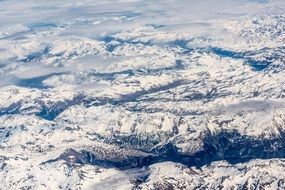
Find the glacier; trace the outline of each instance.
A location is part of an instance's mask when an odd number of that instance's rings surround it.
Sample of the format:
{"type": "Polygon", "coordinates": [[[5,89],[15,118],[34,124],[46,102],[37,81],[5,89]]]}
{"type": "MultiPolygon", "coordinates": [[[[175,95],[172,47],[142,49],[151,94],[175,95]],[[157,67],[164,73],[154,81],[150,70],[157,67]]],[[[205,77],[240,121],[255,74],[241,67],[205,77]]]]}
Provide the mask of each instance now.
{"type": "Polygon", "coordinates": [[[135,0],[82,0],[36,1],[0,0],[0,167],[0,190],[13,189],[131,189],[154,190],[171,189],[285,189],[285,10],[285,2],[281,0],[178,0],[151,1],[135,0]]]}

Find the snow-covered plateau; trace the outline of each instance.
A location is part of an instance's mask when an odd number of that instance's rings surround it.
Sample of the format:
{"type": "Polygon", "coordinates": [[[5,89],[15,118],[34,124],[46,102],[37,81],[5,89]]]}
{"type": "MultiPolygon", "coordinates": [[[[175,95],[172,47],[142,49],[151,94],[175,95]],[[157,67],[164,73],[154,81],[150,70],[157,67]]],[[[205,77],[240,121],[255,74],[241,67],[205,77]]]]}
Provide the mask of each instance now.
{"type": "Polygon", "coordinates": [[[32,0],[0,0],[0,190],[39,190],[43,189],[86,190],[162,190],[183,189],[270,190],[285,189],[285,1],[281,0],[146,0],[60,0],[56,1],[32,0]]]}

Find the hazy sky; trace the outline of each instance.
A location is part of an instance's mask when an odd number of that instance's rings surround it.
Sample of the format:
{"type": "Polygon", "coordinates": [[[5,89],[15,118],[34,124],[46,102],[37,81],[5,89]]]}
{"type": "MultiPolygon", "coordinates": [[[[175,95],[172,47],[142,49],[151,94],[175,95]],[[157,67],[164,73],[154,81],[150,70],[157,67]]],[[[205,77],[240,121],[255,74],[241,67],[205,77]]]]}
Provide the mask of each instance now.
{"type": "MultiPolygon", "coordinates": [[[[3,24],[20,23],[26,23],[44,19],[51,20],[59,20],[63,18],[70,18],[94,16],[112,16],[117,15],[138,13],[144,16],[165,17],[169,16],[186,19],[195,18],[199,19],[204,18],[213,18],[213,16],[225,15],[244,14],[250,13],[255,11],[261,7],[267,6],[267,0],[200,0],[140,0],[98,0],[94,1],[90,0],[75,1],[67,0],[54,1],[38,0],[27,0],[23,1],[19,0],[5,0],[0,2],[0,23],[3,27],[3,24]]],[[[281,0],[272,0],[269,4],[285,3],[281,0]]]]}
{"type": "MultiPolygon", "coordinates": [[[[37,52],[42,50],[49,43],[57,40],[71,37],[84,37],[94,39],[147,25],[165,25],[160,30],[176,32],[188,31],[198,27],[199,31],[212,29],[208,21],[238,17],[253,14],[260,11],[270,11],[271,8],[284,8],[285,4],[284,0],[210,0],[118,0],[61,0],[57,1],[35,0],[0,0],[0,68],[6,64],[15,64],[18,60],[23,58],[27,55],[37,56],[37,52]],[[64,31],[60,29],[66,27],[64,31]]],[[[19,77],[38,76],[55,72],[76,71],[78,67],[52,68],[41,63],[28,63],[16,67],[11,74],[19,77]]],[[[1,83],[5,84],[13,81],[13,76],[5,74],[0,73],[1,83]]]]}

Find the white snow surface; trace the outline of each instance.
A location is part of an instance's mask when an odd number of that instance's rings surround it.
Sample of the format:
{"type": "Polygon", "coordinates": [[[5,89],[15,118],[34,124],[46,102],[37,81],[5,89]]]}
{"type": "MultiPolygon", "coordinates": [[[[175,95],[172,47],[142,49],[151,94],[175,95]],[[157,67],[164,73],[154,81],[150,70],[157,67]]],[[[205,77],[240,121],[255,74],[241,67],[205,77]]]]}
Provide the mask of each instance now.
{"type": "Polygon", "coordinates": [[[166,0],[162,1],[124,0],[61,0],[57,1],[29,0],[0,0],[0,190],[13,189],[192,189],[285,189],[285,1],[281,0],[166,0]],[[186,157],[191,161],[158,152],[160,148],[170,144],[175,147],[177,156],[186,157]],[[208,146],[212,143],[217,152],[213,156],[208,146]],[[201,158],[198,163],[191,160],[201,158]],[[203,157],[211,159],[206,162],[203,157]]]}

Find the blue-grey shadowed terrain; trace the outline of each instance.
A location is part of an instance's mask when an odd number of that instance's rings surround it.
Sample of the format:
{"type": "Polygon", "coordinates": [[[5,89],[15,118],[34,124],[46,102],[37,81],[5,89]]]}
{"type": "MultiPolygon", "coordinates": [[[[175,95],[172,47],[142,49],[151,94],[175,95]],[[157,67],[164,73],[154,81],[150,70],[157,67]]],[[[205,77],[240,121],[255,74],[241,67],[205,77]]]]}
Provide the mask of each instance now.
{"type": "Polygon", "coordinates": [[[231,58],[244,60],[246,64],[250,65],[254,70],[258,71],[262,71],[268,67],[272,62],[268,61],[263,61],[255,60],[249,56],[250,52],[242,53],[244,52],[236,52],[219,48],[213,47],[214,48],[210,48],[210,52],[211,51],[217,55],[221,57],[227,57],[231,58]]]}
{"type": "Polygon", "coordinates": [[[61,73],[62,74],[56,73],[55,74],[51,74],[43,76],[33,78],[25,79],[16,79],[16,85],[22,87],[27,87],[31,88],[46,89],[50,87],[45,85],[44,86],[43,81],[53,76],[59,75],[63,74],[61,73]]]}
{"type": "Polygon", "coordinates": [[[206,189],[285,189],[285,124],[284,104],[285,72],[284,56],[285,6],[284,0],[168,0],[164,1],[122,0],[41,1],[35,0],[0,0],[0,180],[0,189],[56,189],[137,190],[141,189],[166,190],[179,189],[183,190],[206,189]]]}
{"type": "MultiPolygon", "coordinates": [[[[266,60],[256,60],[250,57],[255,55],[255,52],[237,52],[217,47],[197,48],[192,48],[187,45],[189,41],[185,40],[175,40],[169,44],[171,48],[172,47],[179,47],[183,49],[183,53],[186,54],[190,54],[193,52],[197,51],[201,53],[213,53],[219,56],[220,57],[226,57],[234,59],[238,59],[242,60],[247,64],[251,66],[255,71],[262,71],[264,70],[275,60],[274,57],[271,57],[266,60]]],[[[276,55],[276,58],[281,57],[278,55],[276,55]]]]}
{"type": "MultiPolygon", "coordinates": [[[[127,170],[133,168],[142,168],[147,167],[153,164],[169,161],[183,164],[189,166],[201,167],[205,165],[208,165],[215,161],[225,160],[232,164],[244,163],[254,159],[260,159],[285,158],[285,143],[280,138],[272,139],[255,139],[242,135],[235,131],[229,132],[224,131],[215,135],[209,135],[203,140],[204,142],[203,150],[189,154],[181,152],[174,145],[170,143],[160,146],[156,146],[156,148],[148,150],[147,147],[141,150],[150,154],[147,156],[132,156],[125,158],[120,158],[100,159],[95,156],[96,152],[85,150],[78,151],[71,149],[66,150],[60,157],[48,161],[42,164],[54,162],[62,159],[72,165],[75,164],[85,164],[98,165],[107,168],[112,168],[114,167],[123,170],[127,170]],[[71,160],[72,156],[76,158],[71,160]]],[[[124,138],[119,136],[113,138],[113,141],[107,143],[118,145],[122,147],[129,148],[138,144],[145,145],[153,142],[142,142],[134,136],[124,138]]],[[[281,135],[284,139],[285,134],[281,132],[281,135]]]]}

